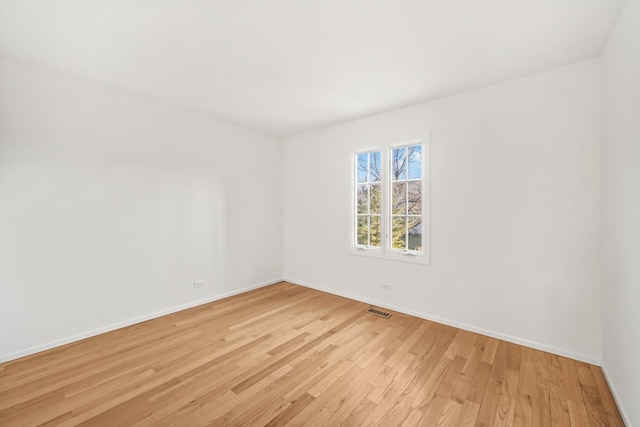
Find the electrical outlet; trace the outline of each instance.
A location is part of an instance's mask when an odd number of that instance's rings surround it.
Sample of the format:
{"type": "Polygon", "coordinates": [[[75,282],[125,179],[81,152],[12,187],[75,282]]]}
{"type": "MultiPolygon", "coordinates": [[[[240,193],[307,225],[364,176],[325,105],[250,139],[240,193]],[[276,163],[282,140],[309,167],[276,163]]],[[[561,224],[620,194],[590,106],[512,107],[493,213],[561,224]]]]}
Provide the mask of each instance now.
{"type": "Polygon", "coordinates": [[[391,285],[387,284],[381,284],[381,289],[386,291],[390,291],[391,289],[391,285]]]}
{"type": "Polygon", "coordinates": [[[196,288],[200,288],[204,287],[204,281],[196,281],[194,282],[193,283],[193,287],[196,288]]]}

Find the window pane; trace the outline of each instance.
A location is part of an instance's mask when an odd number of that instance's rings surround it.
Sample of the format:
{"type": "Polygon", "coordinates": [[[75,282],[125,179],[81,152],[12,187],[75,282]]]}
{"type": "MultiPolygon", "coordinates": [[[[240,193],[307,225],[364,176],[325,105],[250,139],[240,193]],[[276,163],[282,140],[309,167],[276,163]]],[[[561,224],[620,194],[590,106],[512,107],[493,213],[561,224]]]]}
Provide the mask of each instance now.
{"type": "Polygon", "coordinates": [[[370,171],[369,182],[381,182],[381,152],[370,152],[370,161],[369,168],[370,166],[370,171]]]}
{"type": "Polygon", "coordinates": [[[406,248],[406,217],[394,217],[392,221],[392,248],[401,250],[406,248]]]}
{"type": "Polygon", "coordinates": [[[392,150],[392,180],[405,180],[407,175],[406,173],[407,167],[406,151],[406,147],[400,147],[392,150]]]}
{"type": "Polygon", "coordinates": [[[357,214],[368,214],[368,204],[369,200],[368,191],[368,185],[364,184],[365,185],[357,185],[357,214]]]}
{"type": "Polygon", "coordinates": [[[409,217],[409,225],[408,248],[409,250],[418,251],[422,251],[422,219],[419,217],[409,217]]]}
{"type": "Polygon", "coordinates": [[[409,158],[408,167],[408,179],[420,179],[422,176],[422,145],[417,145],[415,146],[408,147],[408,154],[409,158]]]}
{"type": "Polygon", "coordinates": [[[368,173],[368,153],[361,153],[357,155],[357,182],[366,182],[368,173]]]}
{"type": "Polygon", "coordinates": [[[368,245],[368,237],[369,231],[368,220],[368,216],[358,216],[357,221],[357,245],[368,245]]]}
{"type": "Polygon", "coordinates": [[[406,214],[406,182],[394,182],[392,185],[392,214],[406,214]]]}
{"type": "Polygon", "coordinates": [[[370,189],[370,214],[381,214],[381,184],[371,184],[370,189]]]}
{"type": "Polygon", "coordinates": [[[408,213],[418,215],[422,213],[422,181],[414,181],[408,183],[408,213]]]}
{"type": "Polygon", "coordinates": [[[370,246],[377,247],[381,247],[381,222],[379,216],[370,216],[370,246]]]}

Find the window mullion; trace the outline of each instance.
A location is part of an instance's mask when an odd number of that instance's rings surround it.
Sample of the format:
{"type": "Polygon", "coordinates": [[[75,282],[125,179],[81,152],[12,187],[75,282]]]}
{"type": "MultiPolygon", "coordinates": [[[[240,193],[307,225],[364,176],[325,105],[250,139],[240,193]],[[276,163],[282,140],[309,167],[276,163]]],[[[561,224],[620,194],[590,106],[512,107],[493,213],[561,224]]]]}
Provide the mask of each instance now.
{"type": "Polygon", "coordinates": [[[388,150],[382,150],[381,153],[381,216],[381,228],[383,239],[381,245],[383,253],[387,252],[389,248],[389,184],[389,167],[388,150]]]}
{"type": "MultiPolygon", "coordinates": [[[[371,248],[371,186],[370,182],[367,182],[367,211],[368,235],[367,246],[371,248]]],[[[371,154],[369,154],[369,162],[371,159],[371,154]]],[[[368,174],[367,181],[369,181],[370,177],[368,174]]],[[[370,174],[370,163],[369,166],[369,171],[368,173],[370,174]]]]}
{"type": "Polygon", "coordinates": [[[409,171],[409,167],[408,148],[405,148],[405,186],[404,184],[405,190],[405,251],[408,251],[409,247],[409,188],[408,177],[409,171]]]}

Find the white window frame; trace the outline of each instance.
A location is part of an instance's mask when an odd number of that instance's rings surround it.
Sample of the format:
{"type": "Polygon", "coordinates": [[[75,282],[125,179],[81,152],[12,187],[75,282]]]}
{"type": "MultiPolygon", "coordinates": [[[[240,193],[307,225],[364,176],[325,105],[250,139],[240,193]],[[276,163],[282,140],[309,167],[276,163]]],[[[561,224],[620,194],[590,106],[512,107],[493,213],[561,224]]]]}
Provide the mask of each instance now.
{"type": "Polygon", "coordinates": [[[427,132],[417,136],[388,140],[356,150],[350,152],[351,166],[349,222],[349,241],[348,252],[352,254],[403,262],[430,264],[430,136],[427,132]],[[394,148],[403,147],[422,144],[422,251],[405,251],[392,249],[390,228],[392,219],[390,190],[391,186],[391,153],[394,148]],[[365,246],[356,244],[357,234],[357,214],[356,210],[357,192],[357,154],[372,152],[373,151],[381,151],[381,231],[382,236],[380,247],[365,246]]]}

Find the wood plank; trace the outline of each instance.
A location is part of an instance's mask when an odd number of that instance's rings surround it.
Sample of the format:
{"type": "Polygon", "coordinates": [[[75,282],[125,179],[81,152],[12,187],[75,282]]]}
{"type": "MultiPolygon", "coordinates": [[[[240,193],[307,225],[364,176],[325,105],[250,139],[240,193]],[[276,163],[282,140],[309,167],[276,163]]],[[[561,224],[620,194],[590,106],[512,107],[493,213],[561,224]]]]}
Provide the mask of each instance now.
{"type": "Polygon", "coordinates": [[[533,425],[541,427],[551,426],[551,412],[549,392],[548,387],[539,386],[537,390],[536,396],[534,396],[532,407],[533,421],[533,425]]]}
{"type": "Polygon", "coordinates": [[[567,400],[567,395],[560,357],[555,355],[550,355],[549,364],[549,377],[550,413],[551,421],[552,425],[570,425],[570,417],[567,400]]]}
{"type": "Polygon", "coordinates": [[[523,348],[521,358],[520,378],[518,388],[519,393],[523,393],[531,396],[535,396],[537,392],[537,379],[534,364],[534,350],[529,348],[523,348]]]}
{"type": "Polygon", "coordinates": [[[583,400],[581,388],[576,368],[575,361],[567,358],[560,358],[560,362],[567,395],[567,399],[577,404],[581,405],[583,404],[583,400]]]}
{"type": "Polygon", "coordinates": [[[534,398],[531,394],[522,392],[518,392],[516,398],[516,405],[514,415],[514,427],[534,427],[533,420],[533,402],[534,398]]]}
{"type": "Polygon", "coordinates": [[[570,417],[572,427],[576,427],[587,426],[591,425],[588,414],[587,415],[586,407],[582,404],[576,403],[570,399],[568,402],[568,406],[570,417]]]}
{"type": "Polygon", "coordinates": [[[506,378],[504,382],[502,382],[495,419],[494,426],[512,426],[514,418],[517,392],[518,379],[519,373],[516,369],[507,368],[506,378]]]}
{"type": "MultiPolygon", "coordinates": [[[[271,419],[266,425],[269,426],[283,425],[287,423],[297,415],[297,414],[316,398],[306,392],[304,395],[297,399],[293,402],[277,415],[271,419]]],[[[253,421],[255,425],[265,425],[258,422],[253,421]]]]}
{"type": "Polygon", "coordinates": [[[480,410],[477,419],[476,426],[484,426],[486,427],[494,425],[497,409],[499,403],[500,393],[502,389],[502,382],[495,379],[489,379],[486,390],[482,401],[480,405],[480,410]]]}
{"type": "Polygon", "coordinates": [[[602,400],[603,407],[610,418],[614,420],[622,418],[616,403],[610,390],[602,369],[599,367],[591,365],[592,373],[596,387],[602,400]]]}
{"type": "Polygon", "coordinates": [[[402,425],[402,427],[411,427],[415,426],[419,424],[424,414],[420,411],[413,409],[409,415],[405,420],[402,425]]]}
{"type": "Polygon", "coordinates": [[[476,422],[480,408],[480,405],[470,400],[466,400],[463,404],[459,419],[459,426],[471,426],[476,424],[476,422]]]}
{"type": "Polygon", "coordinates": [[[446,404],[438,421],[437,426],[453,426],[459,424],[459,418],[461,414],[462,404],[453,400],[448,400],[446,404]]]}
{"type": "Polygon", "coordinates": [[[589,415],[591,425],[598,426],[604,426],[608,425],[608,415],[603,403],[591,370],[591,365],[581,362],[575,362],[583,397],[583,401],[589,415]]]}

